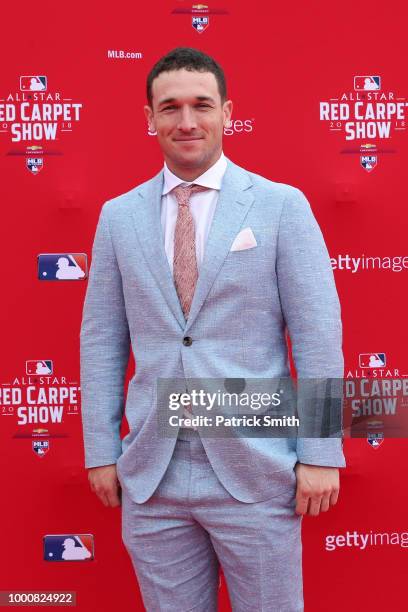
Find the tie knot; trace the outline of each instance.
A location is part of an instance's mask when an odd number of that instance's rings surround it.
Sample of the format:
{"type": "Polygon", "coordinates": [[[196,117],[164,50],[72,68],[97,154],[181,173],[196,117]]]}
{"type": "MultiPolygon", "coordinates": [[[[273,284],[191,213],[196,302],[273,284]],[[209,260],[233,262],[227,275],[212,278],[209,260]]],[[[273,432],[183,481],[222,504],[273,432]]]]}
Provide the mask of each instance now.
{"type": "Polygon", "coordinates": [[[180,185],[172,190],[176,198],[179,205],[187,206],[189,202],[191,194],[199,192],[205,191],[209,188],[195,184],[191,185],[180,185]]]}

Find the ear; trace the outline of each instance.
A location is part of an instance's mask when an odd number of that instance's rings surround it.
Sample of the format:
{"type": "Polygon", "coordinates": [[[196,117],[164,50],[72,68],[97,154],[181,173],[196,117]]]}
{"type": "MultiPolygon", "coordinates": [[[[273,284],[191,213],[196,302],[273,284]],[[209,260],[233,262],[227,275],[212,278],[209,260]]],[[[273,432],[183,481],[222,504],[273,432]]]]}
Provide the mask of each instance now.
{"type": "Polygon", "coordinates": [[[145,105],[144,108],[144,113],[147,120],[149,132],[156,132],[155,128],[152,109],[149,105],[145,105]]]}
{"type": "Polygon", "coordinates": [[[223,106],[224,126],[226,127],[230,127],[231,123],[231,118],[232,114],[233,104],[231,100],[228,100],[224,102],[223,106]]]}

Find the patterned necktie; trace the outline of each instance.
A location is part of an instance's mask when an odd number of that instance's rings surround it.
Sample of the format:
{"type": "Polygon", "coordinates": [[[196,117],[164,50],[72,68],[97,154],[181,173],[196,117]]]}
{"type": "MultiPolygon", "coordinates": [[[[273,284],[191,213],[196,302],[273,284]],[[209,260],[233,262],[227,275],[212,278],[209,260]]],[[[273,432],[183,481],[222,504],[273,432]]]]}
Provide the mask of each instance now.
{"type": "Polygon", "coordinates": [[[189,206],[189,202],[191,194],[207,190],[207,188],[202,186],[193,184],[188,186],[184,185],[180,185],[172,190],[178,202],[178,214],[175,228],[174,241],[173,275],[176,289],[185,318],[187,321],[198,277],[198,271],[196,258],[195,235],[195,230],[194,221],[189,206]]]}

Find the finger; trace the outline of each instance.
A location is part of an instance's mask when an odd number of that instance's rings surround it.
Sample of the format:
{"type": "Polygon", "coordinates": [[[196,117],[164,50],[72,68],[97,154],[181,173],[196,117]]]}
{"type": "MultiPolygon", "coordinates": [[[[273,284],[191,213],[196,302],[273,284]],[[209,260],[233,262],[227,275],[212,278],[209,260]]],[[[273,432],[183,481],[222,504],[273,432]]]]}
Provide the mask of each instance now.
{"type": "Polygon", "coordinates": [[[95,490],[94,486],[93,481],[90,477],[89,472],[88,475],[88,481],[92,492],[95,492],[95,490]]]}
{"type": "Polygon", "coordinates": [[[320,507],[320,511],[322,512],[326,512],[329,510],[330,504],[330,495],[328,494],[323,496],[321,502],[320,507]]]}
{"type": "Polygon", "coordinates": [[[301,493],[297,493],[296,498],[296,506],[295,510],[296,514],[301,515],[303,515],[307,513],[308,506],[309,500],[309,495],[307,494],[301,493]]]}
{"type": "Polygon", "coordinates": [[[118,494],[118,488],[116,487],[112,489],[110,489],[107,493],[107,498],[110,506],[113,507],[120,505],[120,500],[118,494]]]}
{"type": "Polygon", "coordinates": [[[331,505],[335,505],[337,503],[339,495],[339,489],[337,489],[333,491],[330,496],[330,503],[331,505]]]}
{"type": "Polygon", "coordinates": [[[308,513],[308,515],[313,516],[317,516],[319,515],[322,496],[318,496],[320,497],[314,497],[310,499],[310,503],[308,513]]]}
{"type": "Polygon", "coordinates": [[[105,490],[101,489],[97,491],[96,492],[96,493],[101,502],[106,506],[109,506],[109,504],[107,496],[105,490]]]}

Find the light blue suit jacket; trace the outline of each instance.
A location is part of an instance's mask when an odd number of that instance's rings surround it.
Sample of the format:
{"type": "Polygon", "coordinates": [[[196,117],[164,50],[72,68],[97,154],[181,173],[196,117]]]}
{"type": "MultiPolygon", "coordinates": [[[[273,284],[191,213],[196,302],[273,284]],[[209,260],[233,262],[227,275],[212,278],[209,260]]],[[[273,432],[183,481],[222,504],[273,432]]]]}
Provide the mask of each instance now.
{"type": "MultiPolygon", "coordinates": [[[[290,375],[285,332],[289,332],[298,378],[343,377],[342,333],[340,307],[328,254],[320,229],[302,192],[289,185],[273,182],[240,167],[228,160],[188,320],[184,319],[165,252],[160,217],[163,172],[128,192],[105,203],[102,208],[95,236],[80,336],[82,412],[86,468],[116,463],[121,483],[135,502],[142,503],[152,495],[169,464],[176,439],[162,436],[157,428],[156,378],[274,378],[290,375]],[[229,251],[238,232],[247,227],[252,229],[258,246],[246,250],[229,251]],[[130,382],[125,406],[124,381],[131,345],[136,363],[136,372],[130,382]],[[128,435],[120,440],[120,425],[125,408],[130,430],[128,435]],[[191,346],[185,346],[182,341],[186,335],[193,339],[191,346]]],[[[293,484],[295,462],[327,466],[345,467],[341,438],[220,438],[203,437],[202,441],[216,475],[227,490],[238,500],[252,502],[274,497],[293,484]]]]}

